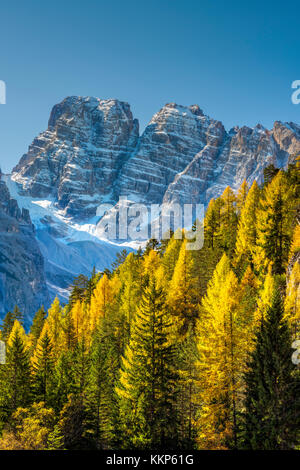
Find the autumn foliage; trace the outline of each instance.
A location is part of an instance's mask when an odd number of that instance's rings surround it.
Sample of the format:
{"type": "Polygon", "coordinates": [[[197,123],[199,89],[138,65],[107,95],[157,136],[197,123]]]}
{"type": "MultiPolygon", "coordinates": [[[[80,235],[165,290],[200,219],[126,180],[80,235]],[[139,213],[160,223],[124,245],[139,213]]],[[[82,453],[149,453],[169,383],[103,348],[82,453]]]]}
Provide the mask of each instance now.
{"type": "Polygon", "coordinates": [[[288,171],[279,171],[264,185],[243,183],[237,192],[228,187],[221,196],[210,201],[204,222],[205,238],[204,247],[198,251],[187,251],[185,237],[148,245],[144,252],[122,253],[111,270],[75,280],[69,303],[62,306],[56,297],[47,314],[42,308],[36,313],[30,331],[24,332],[20,311],[8,312],[0,331],[7,348],[7,363],[0,366],[0,449],[179,449],[279,449],[298,448],[300,435],[299,367],[291,362],[293,340],[300,339],[300,299],[299,162],[289,166],[288,171]]]}

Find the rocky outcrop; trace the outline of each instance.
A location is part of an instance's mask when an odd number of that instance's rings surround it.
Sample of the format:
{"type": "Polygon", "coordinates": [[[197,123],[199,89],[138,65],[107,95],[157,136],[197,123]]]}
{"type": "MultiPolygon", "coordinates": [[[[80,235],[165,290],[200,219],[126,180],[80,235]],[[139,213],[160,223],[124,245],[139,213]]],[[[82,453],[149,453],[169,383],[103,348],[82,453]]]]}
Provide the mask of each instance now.
{"type": "Polygon", "coordinates": [[[277,120],[274,125],[272,133],[276,142],[278,147],[278,151],[279,163],[284,163],[288,157],[288,162],[291,162],[294,156],[300,153],[300,128],[298,124],[292,123],[287,123],[283,124],[277,120]]]}
{"type": "Polygon", "coordinates": [[[16,201],[11,198],[7,187],[0,174],[0,316],[4,315],[7,311],[12,309],[16,304],[25,315],[25,324],[29,322],[35,312],[42,304],[48,307],[49,301],[49,297],[44,274],[44,260],[35,237],[34,227],[32,225],[29,213],[26,209],[20,209],[16,201]]]}

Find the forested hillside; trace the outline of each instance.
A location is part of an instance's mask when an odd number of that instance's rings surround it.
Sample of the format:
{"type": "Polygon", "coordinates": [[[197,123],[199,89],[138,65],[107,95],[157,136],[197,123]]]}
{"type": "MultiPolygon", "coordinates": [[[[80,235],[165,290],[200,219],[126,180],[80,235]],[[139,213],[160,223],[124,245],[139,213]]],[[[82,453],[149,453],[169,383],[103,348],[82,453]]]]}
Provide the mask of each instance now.
{"type": "Polygon", "coordinates": [[[186,240],[174,238],[160,242],[151,239],[144,252],[130,253],[122,252],[112,270],[93,274],[90,279],[81,276],[75,280],[69,303],[63,307],[56,298],[47,314],[42,307],[35,315],[30,331],[26,333],[22,325],[22,315],[17,307],[6,315],[1,328],[1,338],[6,344],[6,363],[0,366],[0,449],[293,449],[300,446],[300,368],[292,359],[292,342],[300,338],[300,158],[285,171],[280,171],[270,165],[265,171],[265,184],[260,188],[255,181],[249,189],[245,181],[236,194],[228,186],[221,197],[211,201],[206,212],[204,225],[205,237],[204,247],[197,251],[186,250],[186,240]]]}

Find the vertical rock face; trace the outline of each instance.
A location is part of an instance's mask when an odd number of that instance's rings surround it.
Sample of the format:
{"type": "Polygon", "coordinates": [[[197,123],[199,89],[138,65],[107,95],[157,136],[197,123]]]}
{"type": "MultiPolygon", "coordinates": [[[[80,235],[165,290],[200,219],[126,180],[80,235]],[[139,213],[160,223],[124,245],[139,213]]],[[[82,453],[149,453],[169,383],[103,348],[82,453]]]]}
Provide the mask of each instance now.
{"type": "Polygon", "coordinates": [[[141,200],[150,203],[158,203],[162,202],[165,192],[179,174],[189,167],[195,156],[207,146],[220,142],[224,138],[225,130],[220,122],[212,120],[203,114],[200,108],[196,105],[185,107],[171,103],[163,107],[152,119],[141,137],[137,151],[124,166],[120,180],[120,192],[130,198],[141,200]]]}
{"type": "Polygon", "coordinates": [[[44,261],[35,238],[34,228],[31,222],[29,214],[26,209],[20,210],[16,201],[10,197],[9,191],[0,174],[0,315],[4,315],[9,310],[13,309],[16,304],[25,315],[25,322],[26,324],[38,308],[43,304],[47,307],[49,303],[49,297],[44,275],[44,261]]]}
{"type": "Polygon", "coordinates": [[[101,203],[104,198],[112,199],[115,192],[115,187],[121,167],[131,154],[136,146],[138,138],[138,121],[134,120],[128,104],[114,100],[102,100],[94,98],[69,97],[53,108],[49,121],[48,129],[37,137],[29,148],[28,153],[24,155],[14,170],[15,181],[20,182],[24,190],[33,197],[46,198],[52,197],[66,214],[80,218],[94,215],[94,207],[101,203]]]}
{"type": "Polygon", "coordinates": [[[278,151],[279,161],[285,162],[288,157],[289,163],[291,160],[291,158],[300,152],[300,126],[294,123],[282,123],[278,121],[274,122],[273,134],[274,138],[278,146],[278,151]]]}

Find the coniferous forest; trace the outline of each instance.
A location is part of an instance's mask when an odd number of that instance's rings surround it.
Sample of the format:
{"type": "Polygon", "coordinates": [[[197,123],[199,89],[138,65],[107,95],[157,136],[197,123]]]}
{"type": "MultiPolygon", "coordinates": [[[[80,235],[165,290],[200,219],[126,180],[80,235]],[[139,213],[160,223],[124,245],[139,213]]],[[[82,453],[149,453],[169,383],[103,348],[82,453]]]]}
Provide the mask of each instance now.
{"type": "Polygon", "coordinates": [[[150,240],[145,250],[132,253],[121,252],[111,269],[101,273],[93,272],[90,278],[80,276],[74,280],[68,305],[61,305],[57,298],[47,313],[42,306],[35,314],[29,331],[25,332],[18,306],[3,319],[0,339],[6,343],[6,363],[0,366],[0,449],[70,449],[222,449],[279,450],[300,448],[300,371],[296,351],[292,346],[300,336],[300,164],[299,158],[284,171],[271,166],[266,168],[264,185],[253,183],[250,188],[245,181],[236,194],[228,186],[220,198],[211,200],[206,212],[204,223],[205,242],[202,250],[186,251],[186,239],[172,236],[170,240],[150,240]]]}

